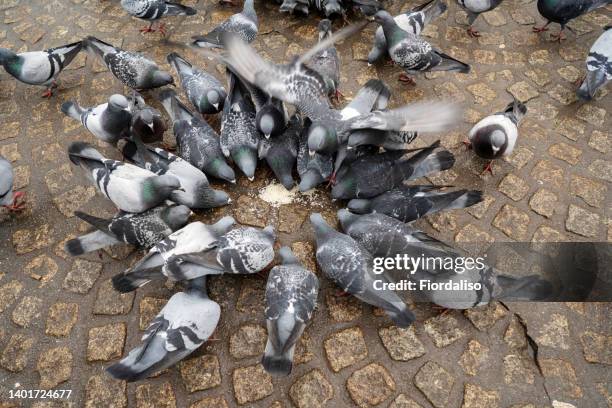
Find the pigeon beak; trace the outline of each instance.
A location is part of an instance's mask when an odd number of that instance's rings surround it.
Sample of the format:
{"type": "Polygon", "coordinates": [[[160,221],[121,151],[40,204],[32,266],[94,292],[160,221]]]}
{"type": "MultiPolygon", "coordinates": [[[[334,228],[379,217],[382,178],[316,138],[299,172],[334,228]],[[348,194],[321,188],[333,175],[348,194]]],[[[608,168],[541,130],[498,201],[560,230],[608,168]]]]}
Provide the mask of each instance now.
{"type": "Polygon", "coordinates": [[[212,106],[213,104],[214,108],[218,110],[219,104],[220,103],[213,103],[212,106]]]}
{"type": "Polygon", "coordinates": [[[264,134],[265,138],[268,139],[269,139],[271,135],[269,134],[264,134]]]}
{"type": "Polygon", "coordinates": [[[347,145],[346,149],[347,151],[350,150],[354,149],[354,147],[350,145],[347,145]]]}
{"type": "Polygon", "coordinates": [[[227,203],[228,205],[232,203],[232,199],[230,198],[228,198],[227,203]]]}
{"type": "Polygon", "coordinates": [[[190,211],[189,216],[190,217],[194,216],[196,214],[192,211],[190,211]]]}
{"type": "Polygon", "coordinates": [[[184,188],[180,187],[175,190],[179,191],[184,192],[186,191],[184,188]]]}
{"type": "Polygon", "coordinates": [[[369,61],[367,64],[368,67],[371,67],[372,65],[369,61]]]}
{"type": "Polygon", "coordinates": [[[255,177],[253,176],[249,177],[248,178],[249,181],[253,181],[255,177]]]}
{"type": "Polygon", "coordinates": [[[146,125],[151,129],[151,131],[155,130],[152,128],[154,128],[154,124],[152,123],[146,125]]]}
{"type": "Polygon", "coordinates": [[[309,150],[309,155],[311,158],[315,156],[316,152],[317,151],[311,150],[309,150]]]}
{"type": "Polygon", "coordinates": [[[232,184],[236,184],[236,179],[234,179],[232,180],[228,181],[232,184]]]}

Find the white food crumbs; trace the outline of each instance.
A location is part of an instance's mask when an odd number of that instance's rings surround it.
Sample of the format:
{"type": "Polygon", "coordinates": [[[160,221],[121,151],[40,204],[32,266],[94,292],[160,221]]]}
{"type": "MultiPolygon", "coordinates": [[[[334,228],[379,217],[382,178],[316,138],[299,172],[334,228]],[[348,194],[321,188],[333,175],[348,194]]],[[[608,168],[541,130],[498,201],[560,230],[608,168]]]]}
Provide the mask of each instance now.
{"type": "Polygon", "coordinates": [[[274,182],[259,190],[258,197],[269,204],[274,207],[279,207],[286,204],[297,203],[313,205],[320,204],[320,193],[314,189],[304,193],[300,192],[297,186],[294,186],[291,190],[287,190],[281,183],[274,182]]]}

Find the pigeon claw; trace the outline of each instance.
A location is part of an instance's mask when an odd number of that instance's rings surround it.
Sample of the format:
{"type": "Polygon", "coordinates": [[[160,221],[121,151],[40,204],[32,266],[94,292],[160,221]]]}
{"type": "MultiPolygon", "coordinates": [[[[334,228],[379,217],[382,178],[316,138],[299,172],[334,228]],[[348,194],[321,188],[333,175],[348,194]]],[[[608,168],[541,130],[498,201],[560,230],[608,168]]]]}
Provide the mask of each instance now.
{"type": "Polygon", "coordinates": [[[53,91],[52,88],[49,88],[45,90],[45,92],[40,96],[43,98],[49,98],[53,95],[53,91]]]}
{"type": "Polygon", "coordinates": [[[333,172],[330,177],[328,181],[327,188],[328,188],[336,184],[336,172],[333,172]]]}
{"type": "Polygon", "coordinates": [[[153,28],[153,23],[151,23],[148,27],[144,27],[139,30],[141,34],[142,32],[143,34],[147,33],[153,33],[157,31],[154,29],[153,28]]]}
{"type": "Polygon", "coordinates": [[[344,99],[344,96],[342,92],[337,89],[336,89],[333,94],[332,99],[337,103],[339,103],[341,99],[344,99]]]}
{"type": "Polygon", "coordinates": [[[467,139],[462,142],[465,146],[467,151],[472,149],[472,143],[468,140],[467,139]]]}
{"type": "Polygon", "coordinates": [[[166,32],[165,25],[164,23],[160,23],[158,27],[158,31],[159,31],[161,35],[165,37],[166,36],[166,32]]]}
{"type": "Polygon", "coordinates": [[[493,161],[489,161],[484,167],[482,173],[480,174],[485,174],[487,172],[491,173],[492,176],[493,174],[492,167],[493,161]]]}
{"type": "Polygon", "coordinates": [[[411,77],[405,73],[401,73],[398,78],[398,81],[406,83],[410,85],[416,85],[415,79],[411,77]]]}
{"type": "Polygon", "coordinates": [[[547,24],[541,27],[534,26],[532,30],[532,31],[536,33],[540,33],[543,32],[548,31],[548,24],[550,23],[547,23],[547,24]]]}
{"type": "Polygon", "coordinates": [[[552,34],[551,37],[554,41],[558,41],[560,43],[566,39],[565,35],[564,35],[563,31],[561,31],[557,34],[552,34]]]}
{"type": "Polygon", "coordinates": [[[468,35],[473,38],[476,38],[481,37],[481,34],[471,26],[467,29],[467,31],[468,35]]]}
{"type": "Polygon", "coordinates": [[[26,206],[25,200],[22,198],[26,195],[25,194],[24,192],[15,192],[13,198],[13,200],[12,205],[6,207],[9,211],[14,212],[19,212],[24,210],[26,206]]]}

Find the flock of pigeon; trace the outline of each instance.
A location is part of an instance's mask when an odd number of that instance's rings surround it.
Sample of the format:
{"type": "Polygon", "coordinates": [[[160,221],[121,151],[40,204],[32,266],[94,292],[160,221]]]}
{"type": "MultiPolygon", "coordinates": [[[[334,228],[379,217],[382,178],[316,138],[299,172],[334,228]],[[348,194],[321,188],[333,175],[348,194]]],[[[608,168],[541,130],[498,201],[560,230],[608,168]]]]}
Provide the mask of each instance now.
{"type": "MultiPolygon", "coordinates": [[[[173,295],[142,336],[142,344],[106,370],[114,377],[135,382],[176,363],[197,349],[213,334],[220,317],[220,306],[207,297],[206,278],[210,275],[259,273],[274,261],[275,230],[270,226],[263,229],[234,226],[234,218],[226,216],[213,225],[189,221],[192,211],[230,204],[227,193],[210,187],[208,176],[235,184],[236,176],[228,160],[252,181],[259,159],[265,159],[279,181],[288,189],[294,188],[293,169],[300,175],[299,190],[307,191],[327,181],[334,199],[351,200],[338,215],[344,234],[332,228],[319,213],[309,217],[315,231],[317,263],[327,278],[365,303],[384,309],[397,326],[408,327],[416,318],[394,290],[374,290],[374,280],[393,281],[393,273],[374,275],[373,258],[410,254],[459,258],[462,253],[414,228],[410,223],[432,212],[469,207],[483,200],[481,191],[443,191],[440,186],[406,185],[411,181],[452,167],[456,159],[437,142],[421,149],[405,149],[418,133],[443,132],[458,123],[458,107],[441,101],[420,102],[389,110],[390,90],[380,79],[369,80],[346,107],[337,110],[330,100],[340,101],[339,55],[333,44],[361,30],[368,22],[347,26],[332,35],[330,19],[319,22],[319,43],[285,65],[263,59],[249,44],[257,37],[258,22],[253,0],[245,0],[243,9],[210,32],[193,38],[192,46],[227,66],[228,87],[175,52],[167,57],[193,110],[180,101],[174,89],[163,89],[155,94],[171,118],[177,154],[149,144],[161,141],[166,126],[161,113],[145,103],[139,92],[174,84],[174,77],[142,54],[124,50],[93,37],[57,48],[18,54],[0,48],[0,62],[8,73],[24,83],[47,86],[44,96],[50,96],[60,73],[82,49],[95,55],[121,83],[134,90],[129,96],[113,94],[105,104],[83,108],[75,100],[62,103],[61,112],[78,121],[98,139],[120,149],[125,162],[105,157],[89,143],[75,142],[68,147],[69,158],[119,210],[111,220],[76,211],[75,215],[92,226],[94,231],[67,242],[66,251],[75,257],[119,242],[134,245],[149,252],[135,265],[112,279],[116,291],[130,292],[154,280],[167,278],[185,283],[185,290],[173,295]],[[201,115],[222,114],[219,135],[201,115]]],[[[317,277],[302,266],[288,247],[280,248],[281,263],[269,271],[266,292],[267,342],[261,364],[273,375],[289,375],[295,347],[316,306],[319,284],[317,277]]],[[[425,25],[447,10],[443,0],[434,0],[394,18],[375,0],[353,0],[352,5],[378,22],[369,64],[388,58],[406,71],[399,79],[414,82],[409,75],[429,71],[469,72],[470,66],[445,54],[419,36],[425,25]]],[[[552,286],[535,276],[513,278],[485,265],[459,273],[421,268],[413,277],[441,283],[467,280],[482,284],[482,289],[451,293],[435,291],[421,293],[425,299],[446,308],[463,309],[485,304],[494,299],[545,299],[552,286]]],[[[527,107],[514,99],[505,110],[482,119],[469,133],[469,143],[477,155],[491,160],[511,154],[517,140],[519,123],[527,107]]],[[[612,77],[612,31],[608,27],[593,46],[587,59],[587,74],[577,94],[587,100],[612,77]]],[[[611,2],[607,0],[538,0],[538,10],[548,21],[560,23],[562,30],[571,19],[611,2]]],[[[142,32],[154,31],[153,23],[164,16],[196,14],[194,9],[162,0],[120,0],[127,13],[151,22],[142,32]]],[[[15,212],[23,208],[22,193],[14,193],[11,163],[0,157],[0,203],[15,212]]],[[[470,26],[479,14],[499,6],[500,0],[458,0],[468,14],[470,36],[480,35],[470,26]]],[[[346,14],[342,0],[317,0],[312,4],[328,16],[346,14]]],[[[311,0],[284,0],[280,10],[307,14],[311,0]]]]}

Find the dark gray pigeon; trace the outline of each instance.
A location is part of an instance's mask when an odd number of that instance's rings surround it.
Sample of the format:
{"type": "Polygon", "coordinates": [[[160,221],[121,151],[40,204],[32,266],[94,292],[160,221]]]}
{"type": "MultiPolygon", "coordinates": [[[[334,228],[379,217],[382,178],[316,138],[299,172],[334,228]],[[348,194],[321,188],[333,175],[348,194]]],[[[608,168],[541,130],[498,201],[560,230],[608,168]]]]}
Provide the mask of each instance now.
{"type": "Polygon", "coordinates": [[[125,358],[109,367],[105,370],[114,378],[129,381],[135,381],[140,380],[174,365],[192,353],[199,347],[213,334],[220,318],[220,306],[215,302],[209,299],[206,290],[206,276],[189,282],[185,291],[174,294],[146,330],[142,338],[142,344],[131,351],[125,358]]]}
{"type": "Polygon", "coordinates": [[[290,190],[294,185],[292,173],[298,154],[298,149],[299,137],[303,130],[303,124],[301,118],[298,114],[294,114],[290,119],[288,127],[282,135],[270,138],[261,140],[259,146],[259,159],[265,159],[277,178],[286,189],[290,190]]]}
{"type": "MultiPolygon", "coordinates": [[[[162,18],[168,16],[195,15],[198,12],[194,9],[177,3],[164,0],[121,0],[120,5],[131,15],[144,20],[150,21],[150,25],[140,30],[143,33],[153,32],[157,31],[153,27],[154,21],[162,18]]],[[[160,23],[157,30],[163,35],[166,35],[164,23],[160,23]]]]}
{"type": "Polygon", "coordinates": [[[334,160],[333,156],[315,152],[310,153],[308,146],[308,131],[311,121],[307,120],[300,135],[298,148],[297,165],[298,173],[300,177],[299,190],[305,192],[317,186],[330,178],[333,172],[334,164],[334,160]]]}
{"type": "Polygon", "coordinates": [[[170,197],[173,192],[182,188],[179,179],[172,175],[163,175],[159,176],[149,171],[127,163],[106,158],[88,143],[80,142],[72,142],[67,150],[72,163],[79,166],[85,171],[87,176],[94,185],[98,187],[101,193],[111,200],[117,208],[125,212],[140,213],[158,205],[170,197]]]}
{"type": "MultiPolygon", "coordinates": [[[[395,16],[394,20],[398,27],[405,31],[418,36],[427,24],[446,11],[447,7],[443,0],[431,0],[406,12],[395,16]]],[[[388,55],[387,46],[387,42],[382,27],[378,27],[375,34],[373,47],[368,56],[368,64],[373,64],[388,55]]]]}
{"type": "Polygon", "coordinates": [[[407,181],[414,180],[424,176],[451,168],[455,161],[453,154],[445,150],[434,152],[440,145],[438,140],[431,145],[422,149],[417,149],[417,154],[411,154],[415,150],[385,152],[374,155],[361,156],[347,166],[343,166],[339,171],[336,177],[336,183],[332,189],[332,197],[337,199],[370,198],[401,185],[407,181]]]}
{"type": "Polygon", "coordinates": [[[215,251],[219,246],[223,235],[227,233],[234,223],[234,219],[228,216],[221,218],[216,224],[208,225],[198,221],[190,223],[155,244],[145,256],[135,265],[131,268],[114,276],[112,280],[116,290],[123,293],[132,291],[155,279],[171,278],[176,281],[192,280],[207,275],[224,273],[223,269],[215,260],[216,255],[215,251]]]}
{"type": "Polygon", "coordinates": [[[479,14],[492,10],[501,4],[502,0],[458,0],[459,5],[467,12],[468,22],[469,27],[467,31],[471,37],[480,37],[479,32],[472,27],[473,24],[479,14]]]}
{"type": "Polygon", "coordinates": [[[172,76],[168,73],[159,69],[158,65],[153,61],[138,53],[123,50],[89,35],[84,41],[85,46],[96,54],[104,63],[112,74],[122,83],[130,88],[137,90],[145,90],[160,87],[174,83],[172,76]]]}
{"type": "Polygon", "coordinates": [[[250,274],[260,272],[270,264],[274,258],[274,244],[276,237],[273,226],[268,226],[263,229],[259,229],[251,227],[242,227],[231,230],[222,237],[219,242],[216,259],[219,264],[222,265],[227,273],[250,274]]]}
{"type": "Polygon", "coordinates": [[[548,21],[543,27],[534,27],[534,32],[542,32],[548,30],[548,25],[553,22],[560,24],[561,28],[559,34],[552,36],[560,42],[564,39],[563,32],[568,22],[595,9],[612,4],[612,0],[538,0],[537,4],[538,12],[548,21]]]}
{"type": "Polygon", "coordinates": [[[84,127],[98,139],[115,146],[120,139],[130,137],[130,131],[132,120],[132,116],[127,98],[119,94],[113,94],[106,103],[92,107],[86,108],[81,107],[76,101],[70,101],[64,102],[61,106],[62,112],[73,119],[81,122],[84,127]]]}
{"type": "MultiPolygon", "coordinates": [[[[328,94],[338,100],[341,95],[339,90],[340,82],[340,59],[337,51],[333,44],[327,48],[319,50],[310,60],[307,65],[312,69],[319,73],[323,78],[326,84],[328,94]]],[[[328,19],[323,19],[319,22],[318,29],[318,34],[319,42],[331,37],[332,33],[332,22],[328,19]]]]}
{"type": "Polygon", "coordinates": [[[164,133],[167,128],[160,112],[156,109],[146,104],[143,97],[135,91],[128,101],[132,115],[131,126],[131,131],[132,137],[136,137],[140,141],[144,143],[162,142],[164,133]]]}
{"type": "Polygon", "coordinates": [[[441,192],[438,186],[400,186],[385,192],[375,197],[362,199],[352,199],[347,205],[349,210],[357,214],[378,213],[387,215],[404,222],[412,222],[424,216],[438,212],[469,207],[483,201],[482,192],[474,190],[462,190],[447,192],[441,192]]]}
{"type": "Polygon", "coordinates": [[[56,79],[62,70],[70,64],[82,48],[82,41],[77,42],[41,51],[31,51],[18,54],[6,48],[0,48],[0,63],[9,74],[20,81],[27,84],[44,86],[47,88],[42,97],[50,97],[53,91],[57,86],[56,79]]]}
{"type": "Polygon", "coordinates": [[[193,213],[189,208],[183,205],[169,205],[163,204],[139,214],[119,212],[111,219],[100,218],[75,210],[75,216],[93,226],[96,230],[66,242],[65,249],[68,254],[76,256],[119,243],[131,244],[141,248],[148,249],[173,232],[183,227],[193,213]]]}
{"type": "Polygon", "coordinates": [[[308,0],[283,0],[281,6],[280,4],[279,10],[281,13],[300,14],[305,15],[305,16],[309,15],[309,11],[310,1],[308,0]]]}
{"type": "MultiPolygon", "coordinates": [[[[511,301],[544,300],[552,293],[552,284],[534,275],[518,278],[505,275],[483,263],[481,267],[476,261],[471,268],[465,261],[462,265],[466,265],[465,271],[446,269],[443,262],[427,262],[428,269],[421,266],[411,274],[412,271],[386,270],[383,274],[392,280],[408,279],[415,282],[428,281],[438,284],[467,282],[472,284],[479,283],[483,286],[480,290],[419,290],[417,299],[432,302],[442,307],[452,309],[465,309],[487,304],[494,299],[511,301]]],[[[464,257],[459,251],[395,219],[382,214],[355,215],[346,210],[339,210],[338,217],[344,231],[376,257],[393,257],[407,255],[414,258],[440,259],[455,259],[464,257]]],[[[455,261],[453,265],[460,265],[460,261],[455,261]]]]}
{"type": "Polygon", "coordinates": [[[304,268],[288,247],[282,247],[279,252],[282,259],[281,265],[276,266],[269,272],[266,288],[265,298],[266,302],[265,317],[266,315],[268,337],[262,361],[263,368],[272,375],[281,376],[289,375],[292,369],[294,351],[297,343],[313,313],[316,306],[319,287],[319,283],[315,274],[304,268]]]}
{"type": "Polygon", "coordinates": [[[220,140],[221,150],[226,158],[231,158],[232,160],[249,180],[253,181],[257,164],[257,153],[260,139],[255,123],[256,115],[255,108],[246,88],[241,82],[236,75],[229,73],[229,93],[224,105],[221,125],[220,140]]]}
{"type": "Polygon", "coordinates": [[[578,96],[585,100],[592,100],[598,89],[606,85],[612,78],[612,26],[608,26],[599,38],[595,42],[592,46],[586,61],[587,71],[586,76],[577,92],[578,96]]]}
{"type": "Polygon", "coordinates": [[[19,203],[19,199],[26,195],[22,192],[13,192],[14,182],[14,175],[13,168],[10,162],[0,155],[0,206],[6,207],[11,211],[20,211],[24,209],[25,203],[19,203]]]}
{"type": "Polygon", "coordinates": [[[167,56],[167,60],[173,67],[177,73],[180,79],[181,85],[190,103],[195,107],[197,111],[203,114],[215,114],[222,110],[227,93],[221,82],[217,78],[205,71],[194,67],[187,61],[177,53],[173,52],[167,56]]]}
{"type": "Polygon", "coordinates": [[[438,71],[451,71],[463,73],[468,73],[470,69],[469,65],[459,61],[440,51],[435,48],[421,37],[401,29],[396,23],[393,18],[388,12],[381,10],[374,17],[376,22],[381,25],[387,42],[387,50],[392,60],[405,71],[400,77],[401,81],[414,83],[414,80],[406,74],[414,74],[419,72],[438,71]]]}
{"type": "Polygon", "coordinates": [[[315,5],[316,9],[324,13],[326,17],[339,16],[345,17],[346,11],[342,4],[342,0],[311,0],[311,4],[315,5]]]}
{"type": "Polygon", "coordinates": [[[351,294],[360,300],[373,306],[384,309],[398,327],[408,327],[414,322],[416,318],[394,291],[386,289],[376,289],[375,281],[387,282],[385,275],[376,275],[373,271],[373,258],[368,251],[352,238],[335,230],[328,225],[320,214],[316,213],[310,216],[310,220],[314,228],[317,248],[316,253],[317,262],[323,273],[344,291],[351,294]]]}
{"type": "Polygon", "coordinates": [[[204,35],[192,36],[193,41],[192,45],[202,48],[223,48],[224,37],[228,35],[235,36],[248,43],[252,42],[255,38],[258,32],[258,20],[254,5],[254,0],[244,0],[243,10],[239,13],[233,15],[211,31],[204,35]]]}
{"type": "Polygon", "coordinates": [[[183,104],[177,99],[176,94],[173,90],[163,90],[159,96],[161,102],[173,121],[173,131],[176,139],[178,155],[202,171],[209,176],[235,183],[235,172],[226,162],[220,144],[220,138],[208,123],[195,115],[183,104]]]}
{"type": "Polygon", "coordinates": [[[527,112],[527,107],[522,103],[516,99],[509,104],[505,110],[486,117],[479,121],[470,131],[468,135],[469,145],[479,157],[490,160],[482,172],[488,171],[492,173],[492,160],[507,156],[513,152],[518,136],[518,126],[527,112]]]}

